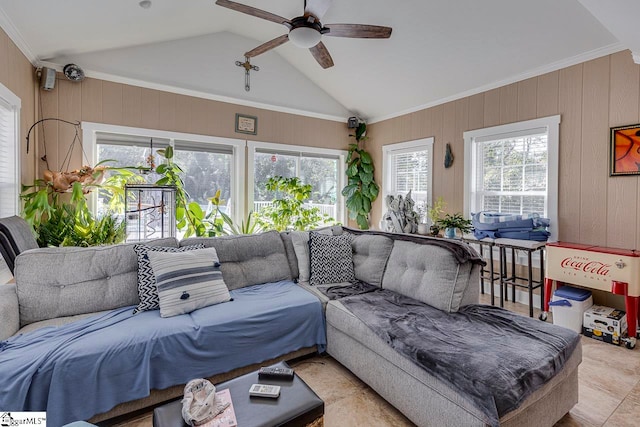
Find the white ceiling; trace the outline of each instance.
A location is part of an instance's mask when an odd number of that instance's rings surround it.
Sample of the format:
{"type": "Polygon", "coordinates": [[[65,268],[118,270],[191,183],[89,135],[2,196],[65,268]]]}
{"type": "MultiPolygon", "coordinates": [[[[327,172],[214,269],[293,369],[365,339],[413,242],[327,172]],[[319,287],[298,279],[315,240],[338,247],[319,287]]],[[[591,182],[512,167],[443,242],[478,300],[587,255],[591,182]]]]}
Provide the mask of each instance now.
{"type": "MultiPolygon", "coordinates": [[[[186,93],[209,98],[340,120],[352,114],[374,121],[416,110],[624,49],[629,46],[623,44],[581,4],[591,0],[402,0],[335,0],[323,19],[323,23],[359,23],[392,26],[393,32],[389,40],[371,40],[324,37],[323,41],[333,57],[336,66],[323,70],[309,53],[288,43],[251,60],[261,71],[252,73],[251,92],[244,91],[244,71],[233,63],[247,51],[286,32],[286,27],[214,5],[214,0],[153,0],[151,9],[140,9],[137,0],[0,0],[0,24],[33,62],[48,61],[59,66],[72,62],[84,68],[87,75],[186,93]]],[[[238,1],[289,18],[302,14],[304,0],[238,1]]]]}

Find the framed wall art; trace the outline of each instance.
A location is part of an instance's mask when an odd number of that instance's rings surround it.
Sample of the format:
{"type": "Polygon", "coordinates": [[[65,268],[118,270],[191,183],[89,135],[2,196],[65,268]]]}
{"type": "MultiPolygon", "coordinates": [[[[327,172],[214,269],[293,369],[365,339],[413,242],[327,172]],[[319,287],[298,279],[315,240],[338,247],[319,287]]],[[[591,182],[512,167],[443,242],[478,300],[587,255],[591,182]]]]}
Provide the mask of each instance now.
{"type": "Polygon", "coordinates": [[[633,175],[640,175],[640,124],[635,124],[610,128],[610,176],[633,175]]]}
{"type": "Polygon", "coordinates": [[[235,120],[235,132],[240,133],[255,135],[257,135],[257,117],[253,116],[244,115],[242,114],[236,113],[235,120]]]}

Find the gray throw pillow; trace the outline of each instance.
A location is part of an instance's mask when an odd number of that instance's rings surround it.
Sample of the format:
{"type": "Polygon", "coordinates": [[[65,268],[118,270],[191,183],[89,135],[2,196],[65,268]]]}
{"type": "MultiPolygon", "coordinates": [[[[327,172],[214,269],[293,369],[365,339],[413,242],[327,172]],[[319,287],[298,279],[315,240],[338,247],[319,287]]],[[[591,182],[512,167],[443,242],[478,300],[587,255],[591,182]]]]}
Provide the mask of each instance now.
{"type": "Polygon", "coordinates": [[[352,239],[351,235],[347,233],[337,236],[326,235],[314,232],[309,232],[310,278],[309,283],[314,286],[323,284],[347,282],[354,282],[355,278],[352,254],[352,239]]]}
{"type": "MultiPolygon", "coordinates": [[[[305,231],[294,231],[290,232],[295,254],[297,259],[299,275],[298,276],[298,281],[308,283],[310,279],[310,264],[309,241],[309,232],[305,231]]],[[[314,231],[320,234],[328,235],[332,235],[332,228],[324,228],[314,231]]]]}
{"type": "Polygon", "coordinates": [[[149,252],[148,255],[157,284],[161,317],[169,317],[192,312],[197,309],[231,300],[229,290],[223,280],[216,251],[213,247],[195,250],[182,252],[149,252]]]}
{"type": "Polygon", "coordinates": [[[138,306],[133,310],[133,315],[143,311],[155,310],[159,309],[159,300],[155,277],[148,257],[148,252],[161,252],[168,253],[181,252],[205,248],[202,244],[180,247],[170,247],[150,246],[143,244],[135,244],[133,249],[137,255],[138,263],[138,268],[137,275],[138,279],[137,283],[139,300],[138,306]]]}

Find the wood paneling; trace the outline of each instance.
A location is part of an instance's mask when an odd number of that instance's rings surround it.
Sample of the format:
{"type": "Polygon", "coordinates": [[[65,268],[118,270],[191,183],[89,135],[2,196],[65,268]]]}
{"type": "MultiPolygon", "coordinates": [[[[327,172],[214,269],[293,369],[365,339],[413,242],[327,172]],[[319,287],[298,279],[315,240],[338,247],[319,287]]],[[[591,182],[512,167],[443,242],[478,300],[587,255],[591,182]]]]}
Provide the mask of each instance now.
{"type": "Polygon", "coordinates": [[[519,82],[517,85],[518,90],[517,99],[518,104],[517,109],[517,121],[523,121],[536,118],[537,112],[537,92],[538,78],[532,78],[519,82]]]}
{"type": "Polygon", "coordinates": [[[500,95],[500,103],[499,107],[500,111],[500,124],[511,123],[517,121],[518,115],[518,85],[514,83],[510,85],[504,86],[499,89],[500,95]]]}
{"type": "Polygon", "coordinates": [[[483,126],[488,127],[495,126],[500,124],[500,89],[494,89],[484,93],[484,122],[483,126]]]}
{"type": "Polygon", "coordinates": [[[581,183],[578,178],[581,172],[582,111],[582,90],[583,82],[582,75],[583,68],[582,64],[560,70],[559,82],[558,105],[561,112],[559,158],[559,221],[558,228],[560,241],[580,242],[580,217],[578,209],[581,199],[581,183]]]}
{"type": "MultiPolygon", "coordinates": [[[[624,176],[607,179],[607,209],[606,234],[608,246],[628,248],[635,248],[638,223],[637,215],[638,197],[638,178],[634,176],[624,176]]],[[[638,102],[640,95],[640,68],[632,62],[632,57],[626,52],[621,52],[611,56],[611,77],[609,109],[609,127],[637,123],[639,115],[638,102]]],[[[606,137],[605,144],[608,144],[610,138],[606,137]]]]}
{"type": "Polygon", "coordinates": [[[585,244],[606,245],[607,239],[607,227],[606,223],[607,213],[608,145],[608,115],[609,83],[610,59],[609,56],[586,62],[583,71],[582,143],[580,181],[581,185],[580,222],[580,241],[585,244]]]}
{"type": "Polygon", "coordinates": [[[559,71],[555,71],[540,76],[536,78],[537,82],[537,95],[536,99],[537,111],[537,117],[545,117],[558,114],[559,86],[559,71]]]}
{"type": "Polygon", "coordinates": [[[31,183],[35,176],[35,160],[37,149],[35,132],[31,137],[30,153],[26,154],[26,133],[35,120],[35,92],[37,85],[35,81],[35,69],[4,31],[0,27],[0,82],[12,92],[21,99],[19,139],[20,143],[19,151],[21,160],[21,179],[23,183],[31,183]]]}

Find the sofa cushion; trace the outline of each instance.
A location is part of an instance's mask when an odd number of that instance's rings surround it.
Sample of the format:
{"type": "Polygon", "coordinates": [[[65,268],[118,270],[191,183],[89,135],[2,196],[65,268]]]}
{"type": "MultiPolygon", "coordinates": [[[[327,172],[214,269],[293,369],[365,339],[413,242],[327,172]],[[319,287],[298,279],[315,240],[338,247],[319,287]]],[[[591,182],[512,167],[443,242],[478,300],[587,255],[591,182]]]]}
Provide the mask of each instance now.
{"type": "MultiPolygon", "coordinates": [[[[299,274],[298,281],[308,283],[310,278],[310,264],[309,241],[309,231],[295,231],[290,233],[293,246],[297,261],[299,274]]],[[[321,234],[329,235],[333,234],[332,228],[324,228],[316,230],[314,231],[321,234]]]]}
{"type": "Polygon", "coordinates": [[[445,311],[452,312],[458,311],[463,296],[468,285],[471,274],[472,263],[459,264],[447,249],[437,246],[397,240],[392,249],[383,278],[382,287],[386,289],[390,289],[445,311]]]}
{"type": "Polygon", "coordinates": [[[280,236],[283,242],[285,249],[285,254],[286,254],[290,269],[292,278],[298,278],[299,276],[298,262],[296,256],[294,246],[292,239],[292,232],[281,232],[280,236]]]}
{"type": "Polygon", "coordinates": [[[362,234],[353,238],[352,247],[353,245],[353,261],[355,278],[361,281],[377,286],[381,286],[382,280],[386,265],[393,247],[393,240],[385,236],[362,234]]]}
{"type": "Polygon", "coordinates": [[[218,255],[224,280],[230,290],[253,285],[292,279],[291,273],[282,239],[276,230],[263,233],[251,235],[225,236],[212,238],[189,238],[181,241],[180,246],[202,243],[207,247],[214,247],[218,255]]]}
{"type": "MultiPolygon", "coordinates": [[[[137,287],[137,258],[132,244],[125,244],[84,248],[75,247],[41,248],[25,251],[16,257],[16,270],[15,274],[21,326],[38,321],[60,317],[95,312],[133,305],[139,303],[137,287]]],[[[176,238],[167,238],[147,242],[153,246],[177,246],[176,238]]]]}
{"type": "Polygon", "coordinates": [[[179,252],[168,252],[148,251],[148,257],[152,267],[158,291],[160,311],[161,317],[168,317],[191,312],[197,309],[230,300],[230,294],[223,280],[218,259],[215,248],[202,249],[179,252]]]}
{"type": "Polygon", "coordinates": [[[352,255],[351,234],[344,234],[337,236],[331,236],[322,234],[315,232],[309,232],[309,239],[310,265],[310,277],[309,282],[312,286],[324,284],[346,282],[351,282],[355,281],[352,255]]]}
{"type": "Polygon", "coordinates": [[[132,314],[136,314],[142,311],[155,310],[160,309],[156,279],[148,255],[149,252],[181,252],[198,249],[204,249],[204,244],[180,247],[149,246],[145,244],[137,244],[132,247],[136,253],[138,262],[137,281],[138,296],[140,301],[132,314]]]}

